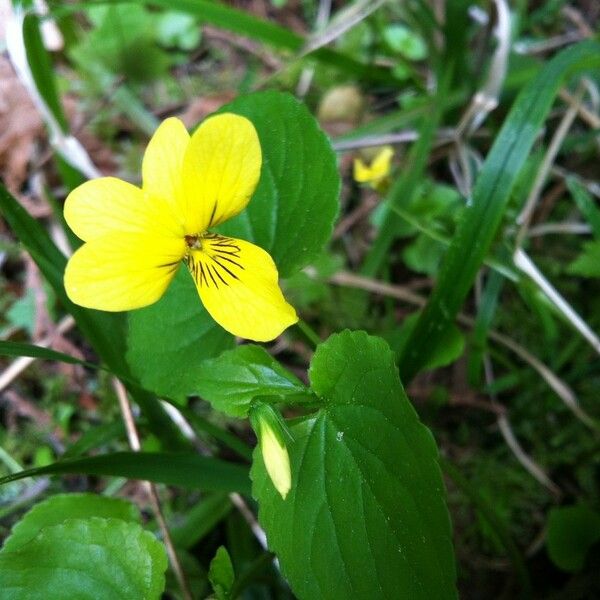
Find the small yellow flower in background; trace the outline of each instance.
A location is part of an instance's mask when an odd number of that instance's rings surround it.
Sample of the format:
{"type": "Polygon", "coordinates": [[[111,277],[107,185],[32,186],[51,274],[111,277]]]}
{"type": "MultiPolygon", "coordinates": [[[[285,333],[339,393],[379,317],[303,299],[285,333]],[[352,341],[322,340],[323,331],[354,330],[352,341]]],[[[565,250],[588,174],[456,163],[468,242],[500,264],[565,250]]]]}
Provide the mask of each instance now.
{"type": "Polygon", "coordinates": [[[282,418],[269,404],[257,403],[251,409],[249,415],[251,424],[258,438],[263,461],[267,472],[275,488],[284,500],[291,488],[292,480],[289,456],[284,437],[292,438],[282,418]]]}
{"type": "Polygon", "coordinates": [[[150,141],[145,153],[142,166],[143,184],[141,189],[117,178],[105,177],[86,182],[69,194],[64,207],[65,219],[75,234],[85,242],[69,260],[64,277],[66,292],[73,302],[85,307],[108,311],[124,311],[151,305],[162,296],[183,260],[191,273],[204,306],[217,323],[236,336],[257,341],[270,341],[298,320],[295,310],[285,300],[278,284],[278,273],[272,258],[265,250],[248,242],[214,233],[211,229],[240,213],[248,204],[259,180],[262,160],[260,143],[254,125],[244,117],[227,113],[206,119],[191,137],[180,120],[170,117],[160,125],[150,141]]]}
{"type": "Polygon", "coordinates": [[[391,169],[391,161],[395,152],[391,146],[384,146],[374,157],[370,164],[366,165],[361,158],[354,159],[354,178],[357,183],[364,183],[380,192],[384,191],[389,182],[389,177],[391,169]]]}

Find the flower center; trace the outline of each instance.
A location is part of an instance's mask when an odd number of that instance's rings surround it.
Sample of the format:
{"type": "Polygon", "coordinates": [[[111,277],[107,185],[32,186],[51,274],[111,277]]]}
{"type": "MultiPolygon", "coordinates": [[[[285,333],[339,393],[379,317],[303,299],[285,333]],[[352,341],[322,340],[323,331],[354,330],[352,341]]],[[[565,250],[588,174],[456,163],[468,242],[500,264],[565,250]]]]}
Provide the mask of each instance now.
{"type": "Polygon", "coordinates": [[[195,235],[186,235],[185,238],[186,243],[189,249],[193,249],[202,250],[202,240],[203,234],[197,234],[195,235]]]}
{"type": "Polygon", "coordinates": [[[245,268],[242,263],[240,244],[236,240],[217,233],[204,232],[204,233],[184,236],[188,249],[186,255],[183,260],[188,267],[198,287],[205,287],[218,289],[223,286],[229,286],[236,280],[240,279],[245,268]]]}

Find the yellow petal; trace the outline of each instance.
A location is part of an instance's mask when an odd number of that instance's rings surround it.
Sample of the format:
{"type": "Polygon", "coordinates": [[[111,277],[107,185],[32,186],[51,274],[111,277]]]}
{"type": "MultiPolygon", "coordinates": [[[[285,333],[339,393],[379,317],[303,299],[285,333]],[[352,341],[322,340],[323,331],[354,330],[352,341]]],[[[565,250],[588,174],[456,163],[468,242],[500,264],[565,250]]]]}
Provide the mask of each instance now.
{"type": "Polygon", "coordinates": [[[258,341],[269,341],[277,337],[284,330],[298,320],[295,310],[285,300],[278,284],[278,275],[276,267],[270,255],[261,248],[245,241],[213,234],[209,234],[200,240],[201,249],[191,250],[186,260],[195,282],[202,302],[215,321],[232,334],[247,339],[258,341]]]}
{"type": "Polygon", "coordinates": [[[377,181],[383,179],[389,175],[391,168],[391,161],[395,152],[391,146],[384,146],[375,157],[371,165],[371,168],[373,176],[377,181]]]}
{"type": "Polygon", "coordinates": [[[246,207],[259,181],[262,159],[260,144],[257,133],[252,123],[244,117],[226,113],[211,117],[203,122],[193,134],[184,159],[183,178],[186,206],[186,233],[191,235],[203,232],[236,215],[246,207]]]}
{"type": "Polygon", "coordinates": [[[359,183],[363,183],[371,181],[371,169],[359,158],[355,158],[353,165],[353,176],[355,181],[359,183]]]}
{"type": "Polygon", "coordinates": [[[142,166],[143,188],[148,196],[160,198],[171,206],[173,212],[182,224],[185,219],[185,200],[182,189],[183,173],[183,159],[189,143],[190,137],[184,125],[179,119],[172,117],[162,122],[152,137],[145,152],[142,166]]]}
{"type": "Polygon", "coordinates": [[[354,160],[354,179],[359,183],[369,183],[376,184],[389,175],[391,168],[391,161],[395,152],[391,146],[384,146],[375,156],[370,165],[368,166],[359,158],[354,160]]]}
{"type": "Polygon", "coordinates": [[[142,307],[153,303],[161,297],[177,270],[185,252],[186,246],[184,239],[166,238],[134,233],[110,233],[84,244],[69,260],[65,271],[64,282],[67,294],[74,303],[85,307],[108,311],[123,311],[142,307]]]}
{"type": "Polygon", "coordinates": [[[183,231],[181,224],[177,223],[170,207],[164,202],[156,198],[149,198],[138,187],[113,177],[104,177],[85,182],[70,193],[65,202],[64,211],[65,220],[74,233],[84,241],[90,241],[114,232],[146,233],[167,232],[171,235],[182,237],[183,231]]]}

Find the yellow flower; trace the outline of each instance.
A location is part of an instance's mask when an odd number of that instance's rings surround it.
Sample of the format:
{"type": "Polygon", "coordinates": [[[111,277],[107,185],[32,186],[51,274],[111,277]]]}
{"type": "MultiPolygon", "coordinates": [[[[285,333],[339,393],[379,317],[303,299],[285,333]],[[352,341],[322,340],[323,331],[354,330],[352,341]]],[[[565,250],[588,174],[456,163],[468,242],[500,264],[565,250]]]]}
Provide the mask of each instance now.
{"type": "Polygon", "coordinates": [[[68,195],[63,213],[69,226],[85,242],[69,260],[64,277],[66,292],[73,302],[82,306],[109,311],[126,311],[155,303],[163,294],[183,261],[188,267],[204,305],[216,322],[234,335],[258,341],[269,341],[298,320],[295,310],[285,300],[279,286],[276,266],[266,251],[248,242],[211,232],[213,228],[238,214],[247,206],[259,180],[262,160],[261,148],[255,128],[248,119],[234,114],[223,114],[206,119],[191,137],[180,120],[173,118],[165,120],[152,137],[145,153],[142,166],[143,184],[141,189],[111,176],[85,182],[68,195]]]}
{"type": "Polygon", "coordinates": [[[376,190],[381,191],[385,188],[388,180],[391,169],[391,161],[395,152],[391,146],[384,146],[375,156],[370,165],[366,165],[361,158],[354,159],[354,178],[356,182],[368,184],[376,190]]]}

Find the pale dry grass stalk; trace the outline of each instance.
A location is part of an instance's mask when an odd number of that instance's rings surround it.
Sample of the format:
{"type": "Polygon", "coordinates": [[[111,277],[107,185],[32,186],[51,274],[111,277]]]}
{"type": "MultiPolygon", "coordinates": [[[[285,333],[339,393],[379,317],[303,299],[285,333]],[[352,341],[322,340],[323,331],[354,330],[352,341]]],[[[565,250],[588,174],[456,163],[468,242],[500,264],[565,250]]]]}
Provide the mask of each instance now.
{"type": "Polygon", "coordinates": [[[93,163],[83,145],[73,136],[63,130],[37,88],[27,57],[23,35],[23,26],[25,11],[20,4],[15,3],[5,24],[6,34],[6,46],[10,60],[19,78],[26,89],[47,127],[50,135],[50,142],[55,151],[72,166],[91,179],[102,175],[93,163]]]}
{"type": "MultiPolygon", "coordinates": [[[[192,600],[193,598],[191,591],[175,549],[166,521],[163,514],[156,486],[153,482],[145,481],[143,483],[146,490],[153,512],[158,523],[172,568],[185,600],[192,600]]],[[[141,451],[141,445],[129,399],[124,385],[114,376],[112,380],[113,387],[117,396],[122,416],[125,426],[130,448],[135,452],[141,451]]]]}
{"type": "MultiPolygon", "coordinates": [[[[23,356],[12,362],[0,375],[0,391],[5,389],[25,370],[36,360],[36,358],[23,356]]],[[[49,347],[55,338],[64,334],[74,326],[75,322],[73,318],[69,315],[60,320],[54,331],[43,338],[36,344],[42,347],[49,347]]]]}
{"type": "MultiPolygon", "coordinates": [[[[315,32],[317,33],[325,29],[331,13],[331,0],[320,0],[315,21],[315,32]]],[[[301,74],[297,85],[296,94],[299,98],[304,98],[310,89],[314,75],[314,66],[304,68],[301,74]]]]}
{"type": "Polygon", "coordinates": [[[239,493],[231,493],[229,496],[230,500],[239,511],[242,516],[246,521],[258,542],[263,548],[268,551],[268,547],[266,534],[258,522],[254,514],[239,493]]]}
{"type": "Polygon", "coordinates": [[[561,146],[578,113],[578,108],[581,104],[584,90],[582,86],[577,96],[577,102],[569,106],[554,134],[538,170],[533,185],[521,211],[517,218],[516,222],[520,227],[516,237],[516,248],[520,248],[527,234],[532,217],[543,188],[561,146]]]}
{"type": "MultiPolygon", "coordinates": [[[[337,152],[343,152],[365,148],[404,143],[416,141],[419,137],[419,132],[415,130],[406,130],[393,133],[369,135],[354,139],[346,140],[332,141],[332,147],[337,152]]],[[[457,130],[450,128],[440,128],[436,134],[436,141],[434,147],[456,139],[457,135],[457,130]]]]}
{"type": "Polygon", "coordinates": [[[319,30],[308,38],[299,55],[304,56],[330,43],[339,37],[366,18],[388,1],[386,0],[359,0],[339,10],[328,26],[323,29],[319,30]]]}
{"type": "Polygon", "coordinates": [[[586,340],[599,355],[600,353],[600,339],[595,333],[540,271],[527,254],[519,247],[513,255],[515,265],[532,280],[571,324],[586,340]]]}
{"type": "MultiPolygon", "coordinates": [[[[517,438],[506,414],[497,415],[497,424],[500,432],[505,442],[515,457],[525,470],[531,474],[534,479],[549,490],[552,494],[558,498],[562,497],[562,491],[558,485],[552,481],[543,468],[529,455],[525,452],[517,438]]],[[[494,380],[492,364],[488,354],[484,355],[484,369],[488,386],[492,385],[494,380]]],[[[491,394],[492,401],[495,403],[495,394],[491,394]]]]}
{"type": "Polygon", "coordinates": [[[470,135],[479,128],[489,114],[498,106],[499,98],[506,76],[511,39],[511,23],[510,10],[506,0],[495,0],[494,4],[496,8],[497,22],[495,33],[498,43],[491,61],[487,77],[483,86],[473,97],[457,128],[457,139],[470,135]]]}

